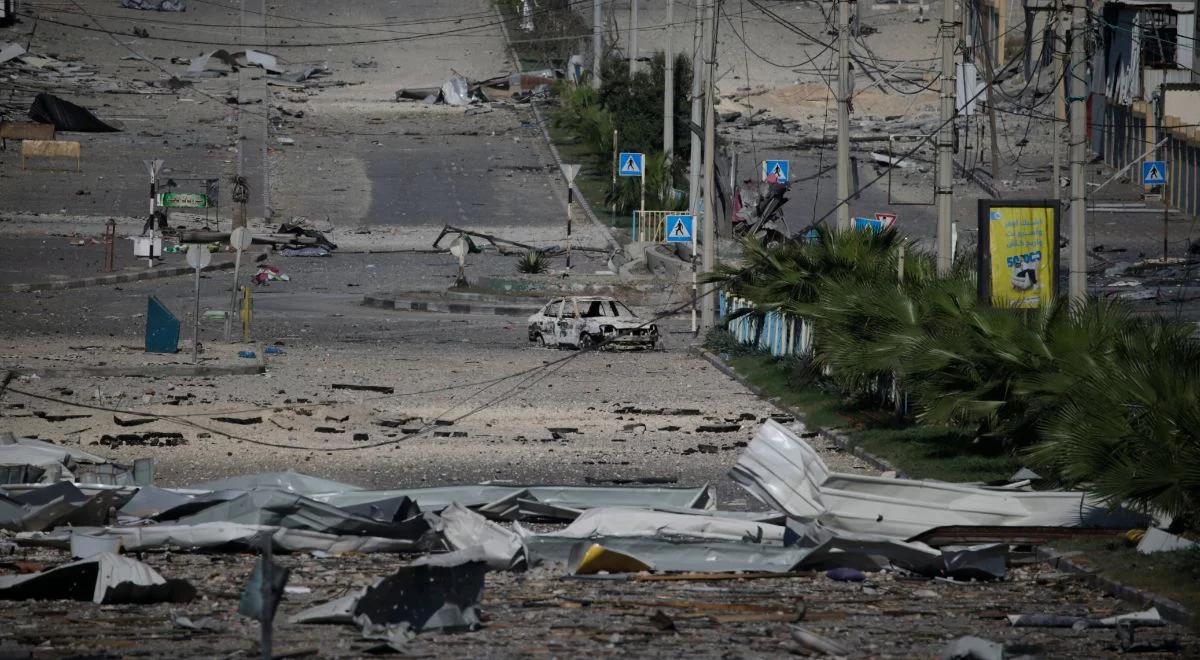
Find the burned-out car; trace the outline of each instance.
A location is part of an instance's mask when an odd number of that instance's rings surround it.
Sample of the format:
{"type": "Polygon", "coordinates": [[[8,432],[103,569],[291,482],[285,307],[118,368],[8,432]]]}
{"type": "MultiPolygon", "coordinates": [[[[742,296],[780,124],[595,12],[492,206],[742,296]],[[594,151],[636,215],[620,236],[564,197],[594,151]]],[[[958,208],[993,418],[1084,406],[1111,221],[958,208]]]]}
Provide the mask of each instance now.
{"type": "Polygon", "coordinates": [[[660,336],[657,326],[639,317],[620,301],[605,297],[571,297],[552,300],[537,313],[529,317],[528,340],[541,345],[574,348],[585,348],[601,345],[609,347],[652,348],[658,343],[660,336]]]}

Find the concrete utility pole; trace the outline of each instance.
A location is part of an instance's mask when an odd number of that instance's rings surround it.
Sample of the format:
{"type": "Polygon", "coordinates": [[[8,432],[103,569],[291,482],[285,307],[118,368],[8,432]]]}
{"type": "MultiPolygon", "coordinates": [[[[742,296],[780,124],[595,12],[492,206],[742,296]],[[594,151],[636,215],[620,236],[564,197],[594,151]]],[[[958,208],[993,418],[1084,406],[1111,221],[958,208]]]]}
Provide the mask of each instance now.
{"type": "Polygon", "coordinates": [[[1082,0],[1072,0],[1071,60],[1067,75],[1070,129],[1071,206],[1069,291],[1071,302],[1082,303],[1087,297],[1085,216],[1086,208],[1086,184],[1084,166],[1086,158],[1086,120],[1084,75],[1086,70],[1085,33],[1086,9],[1082,0]]]}
{"type": "Polygon", "coordinates": [[[674,81],[672,32],[674,0],[667,0],[665,48],[664,85],[663,140],[663,149],[668,165],[672,158],[674,135],[674,81]]]}
{"type": "Polygon", "coordinates": [[[942,123],[937,138],[937,181],[936,194],[938,214],[936,240],[938,273],[943,276],[950,272],[953,262],[952,214],[953,152],[955,101],[954,38],[955,33],[954,16],[954,0],[943,0],[943,15],[939,31],[942,44],[942,80],[940,94],[940,118],[942,123]]]}
{"type": "Polygon", "coordinates": [[[838,52],[839,56],[838,79],[838,129],[837,152],[837,227],[839,231],[846,231],[851,227],[849,206],[851,169],[850,171],[849,108],[851,97],[849,43],[850,35],[850,0],[838,0],[838,52]]]}
{"type": "Polygon", "coordinates": [[[702,120],[702,66],[701,57],[704,27],[701,19],[704,0],[695,0],[695,19],[692,58],[691,110],[689,131],[690,139],[689,186],[689,213],[698,217],[698,203],[700,196],[700,173],[702,160],[702,146],[701,139],[697,132],[702,120]]]}
{"type": "MultiPolygon", "coordinates": [[[[702,261],[702,272],[709,273],[715,269],[716,255],[715,148],[715,123],[714,98],[716,82],[717,27],[715,18],[717,6],[721,0],[709,0],[705,12],[705,25],[709,41],[706,65],[707,74],[704,91],[704,196],[702,261]]],[[[701,298],[701,330],[707,332],[716,324],[716,301],[713,296],[714,286],[706,283],[699,291],[701,298]]]]}
{"type": "Polygon", "coordinates": [[[630,33],[630,42],[628,58],[629,70],[629,76],[632,77],[636,70],[636,63],[638,48],[638,0],[631,0],[630,11],[629,29],[630,33]]]}
{"type": "Polygon", "coordinates": [[[592,88],[598,91],[601,87],[602,81],[601,69],[602,70],[603,47],[602,32],[602,0],[593,0],[593,49],[592,72],[592,88]]]}
{"type": "Polygon", "coordinates": [[[1063,19],[1061,3],[1056,0],[1053,15],[1054,54],[1054,78],[1055,82],[1054,93],[1055,101],[1052,137],[1053,156],[1052,167],[1052,187],[1054,200],[1061,200],[1061,123],[1064,118],[1064,85],[1063,81],[1064,71],[1063,63],[1065,58],[1063,32],[1063,19]]]}

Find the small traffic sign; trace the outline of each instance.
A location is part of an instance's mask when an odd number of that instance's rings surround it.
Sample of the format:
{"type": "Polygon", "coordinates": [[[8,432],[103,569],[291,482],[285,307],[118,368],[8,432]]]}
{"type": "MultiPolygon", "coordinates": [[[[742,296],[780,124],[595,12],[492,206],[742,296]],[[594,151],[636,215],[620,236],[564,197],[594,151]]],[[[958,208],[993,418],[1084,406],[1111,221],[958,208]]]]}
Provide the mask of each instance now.
{"type": "Polygon", "coordinates": [[[253,238],[249,231],[243,227],[239,227],[232,230],[230,237],[230,245],[236,250],[241,251],[247,249],[251,246],[253,238]]]}
{"type": "Polygon", "coordinates": [[[1165,161],[1147,161],[1143,163],[1142,172],[1142,181],[1143,185],[1162,185],[1166,183],[1167,169],[1165,161]]]}
{"type": "Polygon", "coordinates": [[[790,160],[765,160],[763,167],[763,176],[764,180],[773,174],[779,183],[786,183],[790,177],[790,160]]]}
{"type": "Polygon", "coordinates": [[[665,219],[665,223],[667,234],[666,241],[670,243],[680,242],[681,243],[688,243],[693,241],[694,233],[694,215],[682,214],[680,215],[668,215],[665,219]]]}
{"type": "Polygon", "coordinates": [[[570,164],[564,163],[561,167],[563,175],[567,182],[568,186],[572,186],[576,177],[581,169],[581,164],[570,164]]]}
{"type": "Polygon", "coordinates": [[[635,152],[620,152],[618,160],[618,168],[620,176],[635,177],[639,177],[643,176],[644,170],[644,154],[635,152]]]}
{"type": "Polygon", "coordinates": [[[876,212],[874,215],[875,219],[881,224],[881,231],[891,228],[897,222],[897,215],[889,212],[876,212]]]}
{"type": "Polygon", "coordinates": [[[884,221],[876,218],[856,217],[853,220],[853,228],[858,231],[866,231],[877,234],[889,229],[890,225],[884,221]]]}
{"type": "Polygon", "coordinates": [[[198,270],[205,268],[211,263],[212,256],[205,245],[192,244],[189,248],[186,254],[186,258],[188,265],[198,270]]]}

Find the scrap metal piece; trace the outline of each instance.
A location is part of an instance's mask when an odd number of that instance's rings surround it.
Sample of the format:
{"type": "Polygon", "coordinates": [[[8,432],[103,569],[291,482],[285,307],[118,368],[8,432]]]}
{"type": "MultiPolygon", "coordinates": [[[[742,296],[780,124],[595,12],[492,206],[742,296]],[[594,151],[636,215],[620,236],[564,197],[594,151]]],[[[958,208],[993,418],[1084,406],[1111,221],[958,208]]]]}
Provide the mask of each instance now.
{"type": "Polygon", "coordinates": [[[38,93],[28,111],[29,118],[35,122],[46,124],[53,124],[57,130],[75,132],[117,132],[122,130],[101,120],[87,109],[47,93],[38,93]]]}
{"type": "Polygon", "coordinates": [[[624,553],[606,548],[596,543],[589,544],[578,544],[573,547],[567,563],[567,573],[573,575],[593,575],[599,573],[635,573],[652,571],[652,566],[634,557],[624,553]]]}
{"type": "Polygon", "coordinates": [[[444,566],[467,561],[482,561],[494,570],[513,570],[524,568],[526,563],[524,549],[519,536],[515,533],[489,521],[481,515],[454,503],[441,512],[439,530],[443,538],[456,552],[451,554],[462,561],[456,561],[438,556],[423,558],[413,565],[426,564],[444,566]]]}
{"type": "Polygon", "coordinates": [[[566,528],[546,534],[549,536],[583,539],[607,536],[705,539],[710,540],[742,541],[749,540],[753,542],[781,544],[784,538],[785,527],[781,526],[710,516],[665,512],[629,507],[600,507],[587,510],[566,528]]]}
{"type": "Polygon", "coordinates": [[[989,640],[973,636],[965,636],[949,642],[941,653],[940,660],[1003,660],[1004,645],[989,640]]]}
{"type": "MultiPolygon", "coordinates": [[[[298,529],[289,529],[266,525],[254,525],[219,522],[191,525],[157,525],[129,527],[83,528],[74,530],[93,535],[120,538],[122,547],[129,552],[170,547],[188,550],[224,550],[243,551],[260,549],[265,537],[271,537],[274,550],[282,552],[303,552],[322,551],[330,554],[388,552],[418,552],[429,549],[429,538],[414,540],[368,536],[352,536],[328,534],[298,529]]],[[[17,536],[25,544],[65,548],[69,547],[71,533],[68,529],[47,533],[25,533],[17,536]]]]}
{"type": "Polygon", "coordinates": [[[174,602],[188,602],[196,593],[194,587],[184,580],[167,580],[146,564],[110,553],[104,553],[90,558],[29,575],[0,576],[0,599],[13,600],[43,599],[88,600],[98,604],[174,602]]]}
{"type": "Polygon", "coordinates": [[[354,623],[354,612],[357,602],[366,592],[367,588],[363,587],[335,600],[303,610],[289,617],[288,622],[294,624],[315,623],[350,624],[354,623]]]}
{"type": "Polygon", "coordinates": [[[427,534],[431,528],[428,520],[421,516],[398,522],[383,522],[357,515],[297,494],[271,489],[251,491],[229,500],[215,504],[196,513],[176,520],[176,524],[187,526],[217,522],[262,525],[340,535],[372,536],[417,541],[427,534]]]}
{"type": "Polygon", "coordinates": [[[1197,543],[1169,533],[1155,527],[1149,527],[1136,547],[1138,554],[1149,554],[1190,549],[1196,547],[1197,543]]]}
{"type": "Polygon", "coordinates": [[[372,491],[355,489],[351,492],[331,492],[310,494],[313,499],[342,508],[406,495],[419,504],[422,511],[439,511],[455,503],[485,512],[521,511],[521,503],[516,500],[525,498],[542,504],[573,510],[566,519],[574,519],[576,511],[605,506],[629,506],[647,508],[658,506],[686,509],[713,510],[716,505],[715,491],[708,485],[694,488],[567,486],[520,486],[474,485],[372,491]]]}
{"type": "Polygon", "coordinates": [[[676,572],[727,572],[742,571],[782,573],[793,572],[810,551],[806,549],[727,541],[681,542],[675,540],[620,537],[601,537],[587,541],[527,533],[523,539],[531,566],[553,563],[567,564],[580,546],[585,550],[596,543],[606,550],[631,556],[655,571],[676,572]]]}
{"type": "Polygon", "coordinates": [[[1021,614],[1007,615],[1006,617],[1012,627],[1048,627],[1081,629],[1092,628],[1114,628],[1119,626],[1142,627],[1158,627],[1167,625],[1155,607],[1147,610],[1102,618],[1046,614],[1021,614]]]}
{"type": "Polygon", "coordinates": [[[282,472],[261,473],[237,476],[188,486],[186,490],[196,491],[251,490],[266,488],[274,488],[304,495],[312,495],[320,493],[341,493],[349,491],[361,491],[361,487],[311,476],[289,470],[282,472]]]}
{"type": "Polygon", "coordinates": [[[829,638],[810,631],[800,626],[792,626],[790,631],[793,639],[805,647],[823,654],[839,656],[849,656],[851,652],[849,648],[829,638]]]}
{"type": "Polygon", "coordinates": [[[1145,517],[1128,511],[1113,511],[1082,492],[1052,491],[1037,492],[999,491],[943,482],[876,477],[831,472],[814,449],[796,434],[771,419],[766,421],[729,473],[732,479],[757,498],[801,520],[818,520],[832,529],[899,539],[910,538],[937,526],[948,525],[1057,526],[1109,526],[1129,528],[1145,517]]]}
{"type": "Polygon", "coordinates": [[[481,601],[487,567],[483,562],[471,562],[453,566],[403,566],[394,574],[369,587],[356,603],[354,609],[354,620],[365,628],[375,627],[404,626],[416,633],[428,630],[473,630],[481,625],[479,605],[481,601]]]}

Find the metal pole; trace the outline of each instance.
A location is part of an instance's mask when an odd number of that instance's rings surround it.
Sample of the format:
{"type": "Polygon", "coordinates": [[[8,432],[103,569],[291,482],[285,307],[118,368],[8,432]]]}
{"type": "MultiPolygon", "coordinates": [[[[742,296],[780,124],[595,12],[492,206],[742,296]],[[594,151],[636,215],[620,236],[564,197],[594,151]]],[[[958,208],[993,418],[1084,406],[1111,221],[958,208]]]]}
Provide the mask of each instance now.
{"type": "Polygon", "coordinates": [[[645,206],[645,195],[646,191],[645,180],[645,172],[646,166],[645,157],[643,154],[643,161],[642,168],[639,179],[640,179],[640,200],[639,209],[642,215],[642,219],[644,222],[645,206]]]}
{"type": "Polygon", "coordinates": [[[261,556],[262,566],[260,593],[262,618],[260,622],[261,641],[260,646],[262,660],[271,660],[273,656],[273,622],[274,608],[271,606],[275,600],[272,591],[273,535],[267,534],[264,539],[261,556]]]}
{"type": "Polygon", "coordinates": [[[572,241],[571,241],[573,218],[572,212],[573,198],[573,191],[572,186],[568,181],[567,190],[567,221],[566,230],[567,240],[566,263],[567,270],[571,268],[571,253],[572,241]]]}
{"type": "Polygon", "coordinates": [[[1070,110],[1070,125],[1071,207],[1069,292],[1072,302],[1081,303],[1086,300],[1086,182],[1084,166],[1086,161],[1085,124],[1086,119],[1084,75],[1086,66],[1085,33],[1086,8],[1081,0],[1073,0],[1072,8],[1071,59],[1068,75],[1068,99],[1070,110]]]}
{"type": "Polygon", "coordinates": [[[984,57],[986,90],[985,94],[988,113],[990,145],[991,175],[994,181],[999,179],[999,147],[995,111],[995,102],[993,96],[993,87],[995,75],[992,48],[993,39],[996,44],[996,51],[999,56],[1003,55],[1002,35],[992,35],[990,27],[983,27],[984,49],[984,57]]]}
{"type": "Polygon", "coordinates": [[[952,121],[955,113],[954,33],[954,0],[943,0],[943,15],[939,29],[942,49],[942,80],[940,94],[940,118],[942,125],[937,138],[937,226],[936,242],[937,250],[937,269],[940,276],[950,273],[953,261],[952,216],[952,197],[953,175],[952,166],[954,129],[952,121]]]}
{"type": "Polygon", "coordinates": [[[592,87],[596,90],[600,90],[602,83],[602,61],[603,55],[602,51],[603,47],[602,32],[602,0],[593,0],[593,56],[592,87]]]}
{"type": "Polygon", "coordinates": [[[838,128],[837,151],[837,227],[840,232],[850,229],[850,210],[848,204],[850,193],[849,118],[850,90],[849,22],[850,18],[849,5],[850,0],[838,0],[838,53],[839,57],[838,78],[838,128]]]}
{"type": "Polygon", "coordinates": [[[198,364],[198,332],[200,312],[200,275],[201,267],[195,267],[194,286],[194,308],[193,331],[193,345],[192,358],[194,364],[198,364]]]}
{"type": "Polygon", "coordinates": [[[1168,189],[1170,166],[1167,160],[1173,151],[1167,141],[1169,137],[1165,123],[1166,90],[1164,76],[1164,82],[1160,83],[1156,113],[1157,126],[1156,139],[1164,144],[1157,154],[1156,160],[1162,161],[1164,165],[1163,178],[1164,182],[1160,189],[1161,202],[1163,207],[1163,261],[1167,259],[1169,248],[1169,229],[1168,225],[1169,213],[1169,194],[1168,189]]]}
{"type": "Polygon", "coordinates": [[[689,129],[690,141],[689,182],[689,212],[699,220],[698,209],[698,201],[700,197],[700,172],[702,164],[702,143],[698,130],[702,121],[702,89],[701,84],[703,76],[700,53],[704,27],[701,21],[702,9],[704,0],[696,0],[692,56],[691,110],[689,129]]]}
{"type": "Polygon", "coordinates": [[[636,70],[636,63],[638,47],[638,0],[632,0],[630,7],[629,32],[630,30],[630,44],[628,57],[629,71],[629,76],[632,78],[636,70]]]}
{"type": "Polygon", "coordinates": [[[667,10],[665,42],[663,131],[663,150],[669,167],[673,155],[674,129],[674,70],[673,61],[674,57],[672,40],[673,12],[674,0],[667,0],[667,10]]]}
{"type": "Polygon", "coordinates": [[[611,182],[612,196],[612,202],[610,212],[610,225],[615,226],[616,203],[617,195],[617,172],[619,155],[618,146],[618,129],[614,129],[612,146],[613,162],[611,182]]]}
{"type": "MultiPolygon", "coordinates": [[[[705,11],[705,21],[709,42],[706,66],[707,74],[704,89],[704,205],[703,222],[702,269],[706,274],[714,271],[716,260],[716,238],[715,223],[717,214],[715,200],[715,120],[714,101],[716,82],[717,27],[715,16],[720,0],[710,0],[705,11]]],[[[704,284],[699,292],[701,312],[701,329],[708,332],[716,323],[715,302],[710,296],[713,291],[713,284],[704,284]]]]}
{"type": "MultiPolygon", "coordinates": [[[[692,77],[690,93],[691,107],[688,132],[690,138],[689,161],[689,212],[694,218],[694,232],[698,230],[698,224],[702,221],[699,211],[700,181],[700,172],[702,164],[702,143],[698,130],[702,121],[701,84],[702,79],[701,46],[704,28],[701,20],[703,0],[696,0],[695,5],[692,56],[692,77]]],[[[694,239],[691,245],[691,256],[693,295],[691,315],[691,329],[694,334],[698,331],[698,306],[699,302],[697,276],[698,256],[696,248],[697,243],[694,239]]]]}
{"type": "Polygon", "coordinates": [[[238,284],[240,277],[240,262],[243,250],[239,246],[236,250],[235,263],[235,269],[231,294],[231,301],[229,309],[226,316],[224,330],[224,340],[227,344],[231,341],[232,323],[233,316],[237,313],[238,305],[238,284]]]}

